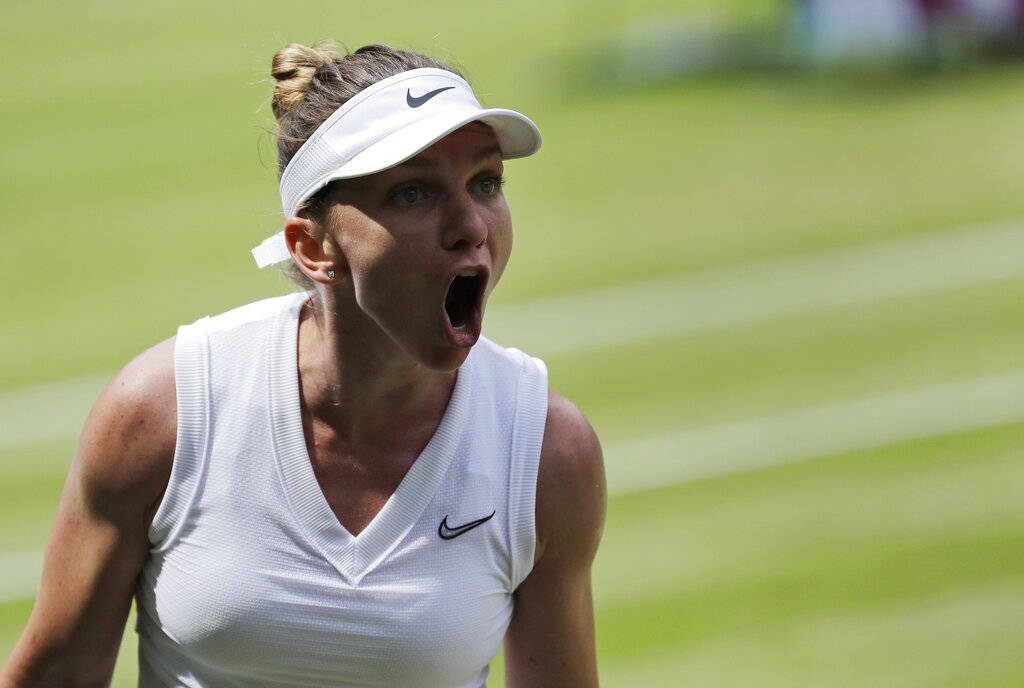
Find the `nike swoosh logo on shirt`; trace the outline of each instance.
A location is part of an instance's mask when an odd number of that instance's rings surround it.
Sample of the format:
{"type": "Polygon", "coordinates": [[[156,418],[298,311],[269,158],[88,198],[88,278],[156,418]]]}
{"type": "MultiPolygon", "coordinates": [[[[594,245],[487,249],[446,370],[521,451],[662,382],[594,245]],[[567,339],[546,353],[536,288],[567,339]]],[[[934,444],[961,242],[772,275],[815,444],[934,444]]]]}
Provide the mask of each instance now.
{"type": "Polygon", "coordinates": [[[418,108],[435,96],[446,90],[449,90],[455,87],[450,86],[436,89],[428,92],[420,96],[413,96],[410,90],[407,89],[407,104],[412,108],[418,108]]]}
{"type": "Polygon", "coordinates": [[[439,525],[438,532],[439,536],[443,539],[449,540],[459,536],[480,525],[492,518],[496,512],[492,511],[491,515],[454,527],[449,527],[447,523],[447,514],[439,525]]]}

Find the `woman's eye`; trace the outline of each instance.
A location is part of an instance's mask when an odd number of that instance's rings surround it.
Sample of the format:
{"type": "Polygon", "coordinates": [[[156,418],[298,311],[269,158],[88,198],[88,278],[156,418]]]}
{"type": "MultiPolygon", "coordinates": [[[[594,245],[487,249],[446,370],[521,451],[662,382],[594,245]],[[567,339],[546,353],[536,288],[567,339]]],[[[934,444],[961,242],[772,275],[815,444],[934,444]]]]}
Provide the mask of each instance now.
{"type": "Polygon", "coordinates": [[[412,205],[423,199],[425,194],[420,186],[407,186],[394,193],[392,197],[393,202],[400,206],[407,206],[412,205]]]}
{"type": "Polygon", "coordinates": [[[476,184],[477,191],[486,195],[492,195],[501,190],[503,183],[503,179],[499,177],[490,177],[478,181],[476,184]]]}

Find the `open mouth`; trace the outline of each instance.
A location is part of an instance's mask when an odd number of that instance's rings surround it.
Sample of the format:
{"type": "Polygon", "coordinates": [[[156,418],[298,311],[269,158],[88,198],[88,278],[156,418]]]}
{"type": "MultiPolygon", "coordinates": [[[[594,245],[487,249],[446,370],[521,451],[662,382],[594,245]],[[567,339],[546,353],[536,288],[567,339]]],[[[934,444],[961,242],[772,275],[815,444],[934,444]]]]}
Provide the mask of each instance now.
{"type": "Polygon", "coordinates": [[[466,270],[456,276],[449,287],[445,300],[445,310],[453,329],[458,329],[471,324],[480,299],[483,286],[483,279],[477,270],[466,270]]]}

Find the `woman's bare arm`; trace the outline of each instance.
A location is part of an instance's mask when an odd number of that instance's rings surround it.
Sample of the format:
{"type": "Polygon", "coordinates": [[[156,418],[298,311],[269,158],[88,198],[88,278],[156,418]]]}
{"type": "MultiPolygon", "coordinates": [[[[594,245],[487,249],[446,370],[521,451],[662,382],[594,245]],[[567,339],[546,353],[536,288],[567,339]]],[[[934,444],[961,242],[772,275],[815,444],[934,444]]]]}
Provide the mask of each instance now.
{"type": "Polygon", "coordinates": [[[598,685],[590,572],[604,523],[606,491],[601,447],[595,433],[581,412],[568,400],[551,391],[538,478],[537,499],[537,552],[535,567],[517,590],[513,616],[505,641],[506,685],[512,688],[555,686],[562,688],[591,688],[598,685]]]}
{"type": "Polygon", "coordinates": [[[175,443],[177,421],[172,338],[148,350],[123,369],[102,394],[87,419],[67,479],[46,548],[41,587],[26,628],[0,674],[0,688],[31,686],[104,686],[109,685],[137,578],[149,551],[147,527],[169,479],[175,443]]]}

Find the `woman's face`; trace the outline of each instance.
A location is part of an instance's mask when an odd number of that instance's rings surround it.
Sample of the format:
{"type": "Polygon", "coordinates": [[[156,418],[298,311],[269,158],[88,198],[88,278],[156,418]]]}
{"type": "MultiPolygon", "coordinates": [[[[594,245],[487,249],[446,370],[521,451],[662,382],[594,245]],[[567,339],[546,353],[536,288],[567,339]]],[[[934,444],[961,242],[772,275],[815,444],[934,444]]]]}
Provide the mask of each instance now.
{"type": "Polygon", "coordinates": [[[374,325],[416,361],[436,370],[453,370],[462,363],[480,336],[485,303],[507,264],[512,246],[511,216],[502,189],[503,166],[496,138],[488,126],[474,123],[457,130],[405,163],[380,173],[343,182],[331,196],[332,205],[327,222],[344,258],[349,287],[360,309],[374,325]]]}

